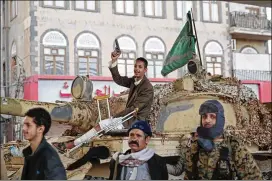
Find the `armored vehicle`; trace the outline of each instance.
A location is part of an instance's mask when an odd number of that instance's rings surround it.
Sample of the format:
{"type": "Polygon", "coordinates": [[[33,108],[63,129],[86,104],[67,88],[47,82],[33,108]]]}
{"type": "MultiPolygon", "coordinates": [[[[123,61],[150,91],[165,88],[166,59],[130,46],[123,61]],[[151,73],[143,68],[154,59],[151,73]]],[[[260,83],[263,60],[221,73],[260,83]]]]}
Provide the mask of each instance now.
{"type": "MultiPolygon", "coordinates": [[[[244,142],[257,161],[266,178],[271,176],[271,110],[260,103],[252,90],[244,85],[235,78],[224,78],[220,76],[208,76],[206,72],[201,67],[197,58],[188,61],[188,72],[185,76],[167,84],[154,85],[155,96],[148,120],[153,130],[153,136],[149,145],[158,154],[166,158],[168,162],[174,161],[185,146],[190,136],[190,132],[198,126],[200,122],[200,117],[198,114],[198,109],[203,102],[210,99],[215,99],[220,101],[224,107],[226,122],[225,126],[226,134],[230,134],[238,137],[244,142]]],[[[56,101],[56,103],[39,102],[5,97],[1,97],[1,114],[17,116],[23,116],[28,109],[35,107],[42,107],[46,109],[50,112],[53,121],[62,124],[72,125],[72,129],[64,131],[63,136],[59,138],[47,138],[53,142],[66,142],[74,139],[85,133],[100,122],[98,121],[109,118],[108,108],[110,111],[110,115],[114,115],[125,108],[127,94],[125,93],[117,97],[92,97],[92,83],[88,76],[77,76],[73,82],[71,90],[74,99],[70,102],[66,102],[56,101]]],[[[102,136],[93,138],[79,148],[69,154],[69,156],[60,153],[62,160],[71,159],[75,160],[81,157],[92,147],[99,145],[103,145],[108,147],[112,154],[116,152],[123,152],[128,149],[127,138],[124,131],[113,130],[103,134],[102,136]]],[[[108,164],[110,158],[105,160],[101,160],[101,164],[84,166],[85,172],[79,171],[73,174],[83,173],[91,177],[107,178],[109,174],[108,164]]],[[[68,179],[75,179],[72,176],[68,179]]]]}

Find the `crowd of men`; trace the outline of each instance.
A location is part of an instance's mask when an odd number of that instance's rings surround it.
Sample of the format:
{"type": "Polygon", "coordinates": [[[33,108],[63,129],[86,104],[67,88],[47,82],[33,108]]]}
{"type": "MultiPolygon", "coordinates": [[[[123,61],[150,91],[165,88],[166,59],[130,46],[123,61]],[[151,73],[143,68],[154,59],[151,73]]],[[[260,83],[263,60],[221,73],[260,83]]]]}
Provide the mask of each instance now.
{"type": "MultiPolygon", "coordinates": [[[[125,110],[114,117],[124,116],[137,108],[138,112],[134,116],[134,118],[126,122],[124,127],[128,129],[128,146],[131,148],[124,153],[117,153],[112,156],[109,169],[110,171],[109,180],[168,180],[169,174],[178,176],[185,172],[184,179],[196,180],[200,179],[205,180],[233,180],[237,179],[246,180],[262,180],[262,175],[253,157],[242,142],[236,138],[224,135],[224,128],[225,122],[224,109],[220,102],[216,100],[209,100],[203,103],[199,109],[200,126],[192,131],[191,138],[186,146],[186,150],[182,152],[175,165],[167,163],[165,159],[154,152],[155,151],[147,146],[152,136],[152,131],[150,126],[146,119],[149,113],[154,96],[153,87],[148,79],[145,75],[147,71],[148,61],[142,57],[136,59],[134,67],[134,76],[130,78],[119,74],[117,62],[121,52],[115,51],[110,55],[112,60],[109,66],[113,79],[118,85],[126,87],[130,89],[128,99],[125,110]]],[[[101,150],[88,152],[86,156],[78,162],[65,169],[56,150],[47,142],[44,136],[49,130],[51,125],[51,118],[49,113],[45,110],[41,108],[34,108],[26,112],[23,127],[23,132],[24,138],[30,142],[30,146],[23,150],[23,154],[25,158],[21,179],[26,180],[52,180],[54,179],[67,180],[66,171],[79,166],[97,156],[99,151],[101,155],[101,150]]],[[[1,178],[5,175],[1,167],[1,178]]],[[[108,152],[103,147],[103,152],[108,152]]]]}

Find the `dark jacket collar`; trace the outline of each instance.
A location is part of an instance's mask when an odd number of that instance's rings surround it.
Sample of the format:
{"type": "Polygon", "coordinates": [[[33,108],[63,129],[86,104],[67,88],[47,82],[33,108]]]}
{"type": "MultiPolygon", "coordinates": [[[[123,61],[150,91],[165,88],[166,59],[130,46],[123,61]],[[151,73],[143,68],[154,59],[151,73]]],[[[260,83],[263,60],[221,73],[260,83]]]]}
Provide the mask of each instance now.
{"type": "Polygon", "coordinates": [[[29,146],[23,150],[23,153],[24,157],[34,156],[38,154],[42,149],[43,151],[43,147],[44,149],[48,143],[47,142],[45,138],[43,136],[43,138],[40,143],[35,152],[32,154],[31,146],[29,146]]]}

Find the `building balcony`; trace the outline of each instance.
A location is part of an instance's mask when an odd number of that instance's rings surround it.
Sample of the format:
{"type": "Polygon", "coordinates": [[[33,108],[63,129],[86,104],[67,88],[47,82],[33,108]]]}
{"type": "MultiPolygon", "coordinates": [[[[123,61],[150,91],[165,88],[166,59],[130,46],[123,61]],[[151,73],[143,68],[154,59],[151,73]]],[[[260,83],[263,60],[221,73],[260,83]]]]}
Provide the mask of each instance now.
{"type": "Polygon", "coordinates": [[[262,15],[257,15],[243,12],[239,12],[235,11],[230,13],[230,34],[232,34],[232,37],[238,39],[242,39],[263,40],[270,40],[271,38],[271,21],[266,18],[266,17],[262,15]]]}
{"type": "Polygon", "coordinates": [[[233,70],[234,76],[241,80],[252,80],[267,81],[271,81],[271,55],[269,54],[251,54],[233,53],[233,70]]]}

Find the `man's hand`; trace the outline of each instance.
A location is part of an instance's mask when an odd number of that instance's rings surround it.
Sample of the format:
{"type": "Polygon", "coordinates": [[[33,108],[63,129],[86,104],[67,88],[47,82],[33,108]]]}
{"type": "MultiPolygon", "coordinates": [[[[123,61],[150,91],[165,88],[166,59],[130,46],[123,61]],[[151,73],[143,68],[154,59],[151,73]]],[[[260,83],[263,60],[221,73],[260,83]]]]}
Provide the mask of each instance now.
{"type": "Polygon", "coordinates": [[[111,54],[112,63],[116,62],[119,57],[121,53],[122,52],[113,51],[111,54]]]}

